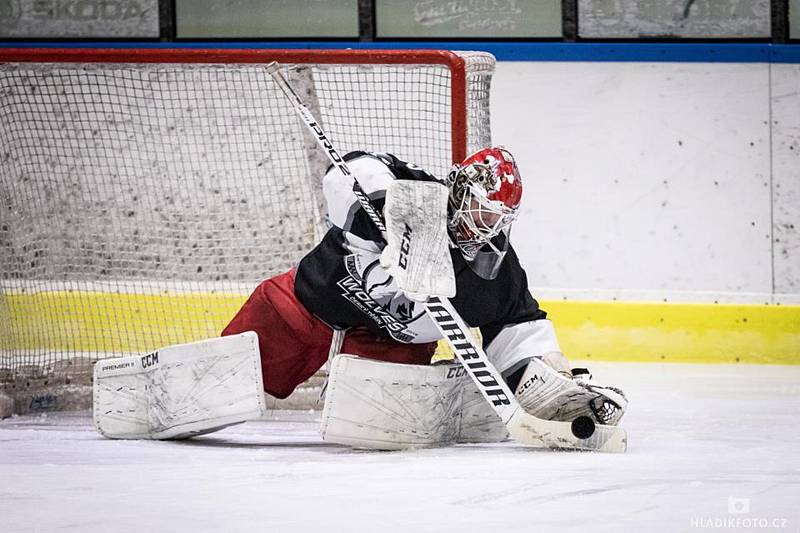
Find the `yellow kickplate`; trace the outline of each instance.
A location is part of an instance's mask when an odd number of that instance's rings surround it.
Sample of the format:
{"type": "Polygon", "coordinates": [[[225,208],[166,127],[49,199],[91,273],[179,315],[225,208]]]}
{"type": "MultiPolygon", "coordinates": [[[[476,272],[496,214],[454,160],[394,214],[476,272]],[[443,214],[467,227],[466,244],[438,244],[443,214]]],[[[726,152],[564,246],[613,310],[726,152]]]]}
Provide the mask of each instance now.
{"type": "Polygon", "coordinates": [[[246,299],[245,295],[224,295],[209,293],[175,294],[143,294],[78,291],[44,291],[46,292],[6,294],[6,303],[11,319],[12,347],[24,350],[43,349],[57,351],[124,353],[134,353],[152,350],[160,347],[218,336],[246,299]]]}
{"type": "Polygon", "coordinates": [[[729,363],[800,364],[800,306],[662,303],[601,302],[576,301],[547,301],[540,304],[554,323],[562,349],[571,358],[585,358],[609,361],[654,361],[712,363],[729,363]]]}
{"type": "MultiPolygon", "coordinates": [[[[553,322],[563,351],[569,358],[614,361],[667,361],[671,362],[800,364],[800,306],[658,303],[565,301],[542,301],[541,305],[553,322]]],[[[175,294],[136,294],[81,291],[46,291],[35,293],[6,293],[0,314],[10,327],[0,328],[0,348],[7,349],[130,353],[216,336],[239,309],[247,296],[209,293],[175,294]]],[[[453,357],[441,342],[435,360],[453,357]]]]}

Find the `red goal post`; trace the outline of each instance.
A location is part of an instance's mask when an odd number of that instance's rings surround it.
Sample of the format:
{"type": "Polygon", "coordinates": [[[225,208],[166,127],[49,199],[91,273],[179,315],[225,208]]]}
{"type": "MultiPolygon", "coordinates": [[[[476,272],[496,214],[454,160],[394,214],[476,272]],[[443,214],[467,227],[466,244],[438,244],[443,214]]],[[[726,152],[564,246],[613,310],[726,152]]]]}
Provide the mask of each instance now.
{"type": "Polygon", "coordinates": [[[324,203],[318,181],[328,165],[262,67],[276,60],[342,152],[357,149],[392,152],[440,175],[469,152],[490,144],[489,93],[495,59],[487,53],[432,50],[22,49],[0,49],[0,391],[13,395],[18,412],[88,406],[92,363],[101,358],[131,354],[217,335],[258,281],[292,267],[324,233],[324,203]]]}

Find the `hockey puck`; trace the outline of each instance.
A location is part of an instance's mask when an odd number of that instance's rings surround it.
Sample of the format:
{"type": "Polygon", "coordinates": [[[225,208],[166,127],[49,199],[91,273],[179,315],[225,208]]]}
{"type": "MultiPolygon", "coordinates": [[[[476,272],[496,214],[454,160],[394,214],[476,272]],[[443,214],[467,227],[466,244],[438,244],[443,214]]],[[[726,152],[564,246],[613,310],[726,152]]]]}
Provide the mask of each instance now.
{"type": "Polygon", "coordinates": [[[572,421],[571,428],[572,432],[578,439],[585,439],[591,437],[595,430],[595,424],[592,419],[587,416],[581,416],[572,421]]]}

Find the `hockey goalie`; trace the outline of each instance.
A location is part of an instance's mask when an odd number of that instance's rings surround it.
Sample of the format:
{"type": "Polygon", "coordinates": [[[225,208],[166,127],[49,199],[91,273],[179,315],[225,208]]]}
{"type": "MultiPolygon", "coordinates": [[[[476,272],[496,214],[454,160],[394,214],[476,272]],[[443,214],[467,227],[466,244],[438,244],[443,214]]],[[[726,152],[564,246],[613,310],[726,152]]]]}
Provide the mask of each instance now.
{"type": "Polygon", "coordinates": [[[447,361],[431,364],[440,333],[422,303],[431,295],[447,296],[469,326],[480,329],[484,350],[526,411],[539,418],[569,422],[583,416],[603,425],[618,425],[628,403],[621,390],[596,383],[586,369],[572,368],[559,347],[553,324],[529,292],[527,278],[510,242],[511,229],[519,210],[524,186],[514,157],[502,146],[480,150],[452,168],[446,180],[440,180],[424,170],[387,153],[351,152],[344,159],[374,206],[385,214],[387,233],[382,235],[354,195],[352,179],[332,167],[322,180],[330,227],[321,242],[291,270],[261,283],[222,332],[220,339],[164,349],[149,356],[151,365],[164,366],[141,387],[146,358],[97,363],[94,418],[101,433],[114,438],[179,438],[212,431],[259,416],[264,410],[262,390],[283,399],[326,364],[330,367],[321,425],[323,440],[359,447],[385,449],[505,440],[506,429],[459,364],[447,361]],[[120,390],[128,390],[130,417],[119,417],[120,390]]]}

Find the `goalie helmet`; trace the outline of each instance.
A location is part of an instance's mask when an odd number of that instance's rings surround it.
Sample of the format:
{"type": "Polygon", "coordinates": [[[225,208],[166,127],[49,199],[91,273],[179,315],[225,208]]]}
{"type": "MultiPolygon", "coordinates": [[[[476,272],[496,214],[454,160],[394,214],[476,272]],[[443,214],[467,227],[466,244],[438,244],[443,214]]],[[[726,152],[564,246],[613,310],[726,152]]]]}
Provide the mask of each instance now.
{"type": "Polygon", "coordinates": [[[462,254],[474,272],[483,278],[491,280],[495,278],[508,248],[511,226],[517,215],[522,193],[522,183],[516,163],[512,155],[503,147],[493,147],[478,151],[452,167],[448,177],[450,189],[449,204],[449,227],[462,254]]]}

